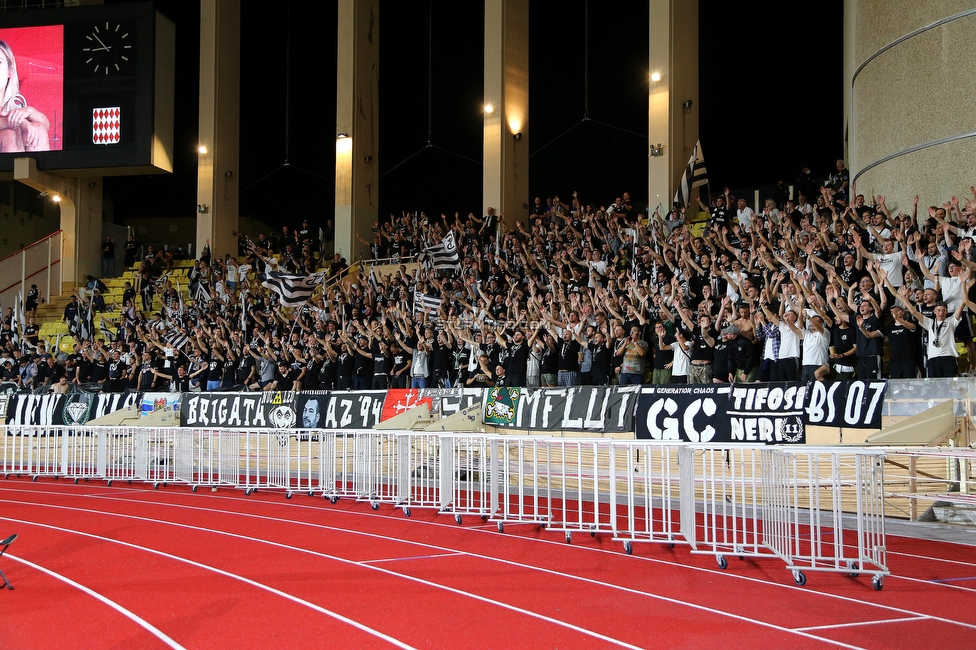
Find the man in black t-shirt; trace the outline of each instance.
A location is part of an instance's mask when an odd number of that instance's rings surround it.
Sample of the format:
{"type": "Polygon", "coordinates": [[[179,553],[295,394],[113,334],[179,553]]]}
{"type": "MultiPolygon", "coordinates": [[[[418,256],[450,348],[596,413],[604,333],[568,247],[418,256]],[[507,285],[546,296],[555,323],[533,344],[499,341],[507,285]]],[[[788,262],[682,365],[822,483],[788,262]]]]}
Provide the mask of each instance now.
{"type": "Polygon", "coordinates": [[[907,317],[904,309],[900,304],[896,304],[891,307],[890,313],[893,320],[892,324],[882,328],[882,331],[889,342],[889,359],[888,370],[890,379],[913,379],[918,377],[917,355],[916,346],[918,325],[907,317]]]}

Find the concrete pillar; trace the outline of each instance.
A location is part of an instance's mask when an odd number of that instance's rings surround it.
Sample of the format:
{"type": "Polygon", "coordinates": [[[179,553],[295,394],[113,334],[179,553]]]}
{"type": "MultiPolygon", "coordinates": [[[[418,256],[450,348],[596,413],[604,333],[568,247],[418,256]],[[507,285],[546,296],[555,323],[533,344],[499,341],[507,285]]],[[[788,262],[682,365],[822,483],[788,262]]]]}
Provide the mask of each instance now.
{"type": "Polygon", "coordinates": [[[485,0],[484,61],[484,101],[486,109],[484,121],[483,168],[483,216],[489,206],[505,216],[510,225],[517,219],[527,223],[529,203],[528,188],[529,152],[528,105],[529,79],[528,0],[485,0]]]}
{"type": "MultiPolygon", "coordinates": [[[[698,48],[698,3],[675,0],[649,0],[649,72],[660,74],[660,81],[651,80],[649,86],[648,136],[651,147],[662,144],[661,155],[651,155],[648,167],[648,209],[651,213],[660,203],[662,216],[670,207],[684,168],[699,137],[698,48]]],[[[707,143],[703,143],[707,163],[707,143]]]]}
{"type": "MultiPolygon", "coordinates": [[[[342,254],[350,264],[359,259],[365,248],[365,257],[369,255],[368,247],[359,242],[356,235],[368,242],[373,238],[371,227],[378,218],[378,120],[379,97],[378,80],[379,48],[379,0],[338,0],[337,95],[335,142],[336,154],[335,198],[335,252],[342,254]]],[[[326,132],[323,136],[327,144],[331,136],[326,132]]]]}
{"type": "MultiPolygon", "coordinates": [[[[14,167],[14,179],[40,192],[47,192],[60,198],[60,228],[63,232],[61,257],[62,271],[62,287],[52,287],[52,291],[62,292],[72,290],[74,286],[89,274],[99,277],[101,270],[102,210],[102,177],[63,177],[47,172],[38,170],[35,158],[15,158],[14,167]]],[[[119,246],[125,242],[116,242],[119,246]]]]}
{"type": "Polygon", "coordinates": [[[240,35],[240,0],[201,0],[199,142],[201,149],[198,155],[197,224],[194,256],[198,253],[209,239],[213,255],[237,252],[237,235],[239,219],[239,196],[238,173],[239,169],[240,35]]]}

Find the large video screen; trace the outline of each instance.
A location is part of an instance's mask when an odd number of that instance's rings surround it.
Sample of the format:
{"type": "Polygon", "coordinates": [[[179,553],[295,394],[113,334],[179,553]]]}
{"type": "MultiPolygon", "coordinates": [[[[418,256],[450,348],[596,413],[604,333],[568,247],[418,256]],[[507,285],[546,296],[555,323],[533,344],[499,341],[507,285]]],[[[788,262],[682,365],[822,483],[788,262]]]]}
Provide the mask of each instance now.
{"type": "Polygon", "coordinates": [[[160,104],[155,79],[157,45],[156,12],[152,2],[80,7],[38,11],[0,12],[0,127],[0,171],[12,170],[14,158],[26,155],[35,158],[39,169],[82,172],[92,169],[126,174],[125,167],[140,171],[153,165],[154,138],[160,104]]]}
{"type": "Polygon", "coordinates": [[[0,83],[4,87],[0,96],[0,153],[60,150],[62,145],[63,117],[63,36],[64,30],[62,25],[0,29],[0,83]]]}

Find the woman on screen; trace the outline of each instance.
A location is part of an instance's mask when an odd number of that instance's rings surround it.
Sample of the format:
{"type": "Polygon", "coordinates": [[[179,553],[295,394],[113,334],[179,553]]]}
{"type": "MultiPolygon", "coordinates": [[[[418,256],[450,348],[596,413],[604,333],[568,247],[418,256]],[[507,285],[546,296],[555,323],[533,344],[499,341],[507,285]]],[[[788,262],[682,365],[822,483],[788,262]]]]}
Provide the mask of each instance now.
{"type": "Polygon", "coordinates": [[[0,86],[2,90],[0,97],[0,152],[46,151],[50,149],[49,135],[50,123],[44,114],[28,105],[27,101],[19,91],[19,79],[15,59],[9,45],[0,39],[0,86]]]}

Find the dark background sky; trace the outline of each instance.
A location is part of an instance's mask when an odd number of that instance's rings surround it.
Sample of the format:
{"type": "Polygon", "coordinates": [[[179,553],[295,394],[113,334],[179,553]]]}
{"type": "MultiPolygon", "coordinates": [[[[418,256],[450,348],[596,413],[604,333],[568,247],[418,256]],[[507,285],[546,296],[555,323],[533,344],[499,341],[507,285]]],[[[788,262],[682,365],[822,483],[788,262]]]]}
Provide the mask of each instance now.
{"type": "MultiPolygon", "coordinates": [[[[842,0],[826,0],[798,11],[768,11],[769,4],[704,1],[700,3],[700,138],[714,189],[755,187],[795,178],[800,162],[810,162],[815,173],[825,173],[842,154],[842,0]]],[[[638,201],[646,200],[647,156],[647,2],[589,2],[588,22],[585,0],[531,1],[530,6],[530,195],[569,195],[575,188],[587,202],[603,204],[628,189],[638,201]],[[584,93],[584,62],[589,40],[589,87],[584,93]]],[[[483,70],[483,4],[440,1],[380,3],[380,214],[409,209],[436,212],[480,210],[483,70]]],[[[243,3],[241,73],[241,216],[252,216],[272,224],[331,216],[334,170],[336,3],[281,0],[273,13],[268,4],[243,3]]],[[[115,205],[116,221],[139,216],[190,216],[195,207],[199,38],[199,3],[193,0],[160,0],[156,6],[177,24],[176,172],[172,175],[106,179],[106,193],[115,205]]]]}

